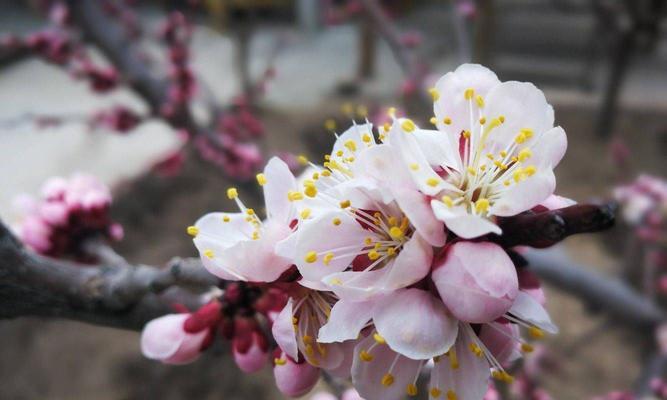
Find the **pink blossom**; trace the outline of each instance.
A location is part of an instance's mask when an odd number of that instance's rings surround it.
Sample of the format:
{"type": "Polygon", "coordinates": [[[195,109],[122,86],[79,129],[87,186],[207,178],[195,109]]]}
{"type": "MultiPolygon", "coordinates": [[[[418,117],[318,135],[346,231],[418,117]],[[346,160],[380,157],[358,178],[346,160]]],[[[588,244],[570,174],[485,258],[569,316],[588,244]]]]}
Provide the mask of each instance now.
{"type": "Polygon", "coordinates": [[[273,370],[277,388],[285,395],[291,397],[298,397],[303,395],[310,391],[315,385],[319,379],[320,375],[319,369],[305,362],[299,363],[294,362],[290,357],[284,355],[276,359],[276,363],[273,370]]]}
{"type": "Polygon", "coordinates": [[[514,265],[503,249],[497,245],[490,243],[459,242],[449,246],[444,259],[436,263],[432,274],[432,278],[442,299],[449,311],[459,319],[464,321],[478,323],[490,322],[501,316],[510,309],[517,295],[518,289],[518,281],[514,265]]]}
{"type": "Polygon", "coordinates": [[[169,364],[184,364],[192,362],[199,357],[202,347],[206,338],[209,333],[205,330],[194,333],[190,333],[186,332],[184,325],[189,316],[188,314],[170,314],[151,321],[146,325],[142,333],[141,340],[142,351],[145,357],[163,362],[169,364]]]}

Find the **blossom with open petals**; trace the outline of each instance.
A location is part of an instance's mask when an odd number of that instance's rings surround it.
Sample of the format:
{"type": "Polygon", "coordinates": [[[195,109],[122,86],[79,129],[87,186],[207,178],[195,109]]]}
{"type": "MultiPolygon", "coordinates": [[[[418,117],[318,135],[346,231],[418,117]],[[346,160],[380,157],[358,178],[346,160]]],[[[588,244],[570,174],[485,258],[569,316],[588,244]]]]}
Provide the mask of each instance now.
{"type": "Polygon", "coordinates": [[[212,273],[226,280],[259,281],[274,281],[293,264],[290,259],[275,254],[275,244],[292,234],[291,222],[296,218],[296,210],[287,194],[296,189],[296,180],[285,163],[275,156],[268,163],[263,172],[257,176],[258,183],[263,186],[267,217],[263,222],[254,210],[246,207],[240,199],[235,188],[228,189],[227,196],[236,202],[241,212],[236,213],[215,212],[204,215],[187,231],[194,236],[194,243],[200,253],[203,265],[212,273]]]}
{"type": "Polygon", "coordinates": [[[489,233],[502,233],[493,218],[511,216],[535,207],[552,194],[555,188],[553,169],[563,156],[568,143],[564,130],[554,126],[554,112],[541,91],[529,83],[509,81],[501,83],[491,70],[476,64],[465,64],[440,78],[432,90],[435,116],[432,120],[439,132],[421,130],[410,120],[397,118],[389,135],[392,145],[402,149],[402,159],[416,184],[422,192],[432,197],[431,204],[437,218],[444,221],[448,229],[463,238],[473,238],[489,233]],[[427,141],[429,151],[424,151],[419,141],[427,141]]]}

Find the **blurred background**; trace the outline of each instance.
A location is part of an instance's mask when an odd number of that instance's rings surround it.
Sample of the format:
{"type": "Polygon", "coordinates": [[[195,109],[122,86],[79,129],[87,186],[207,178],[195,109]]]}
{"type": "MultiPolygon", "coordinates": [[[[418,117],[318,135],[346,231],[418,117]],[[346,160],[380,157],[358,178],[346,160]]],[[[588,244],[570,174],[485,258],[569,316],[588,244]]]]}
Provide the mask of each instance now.
{"type": "MultiPolygon", "coordinates": [[[[332,131],[345,129],[352,119],[382,122],[388,106],[408,112],[425,127],[432,111],[423,97],[434,80],[463,62],[476,61],[493,69],[501,80],[529,80],[544,90],[569,138],[568,153],[556,171],[559,194],[581,201],[612,199],[614,188],[645,172],[664,179],[667,168],[667,51],[664,1],[542,0],[414,0],[378,2],[381,20],[365,11],[362,2],[326,0],[184,1],[129,1],[134,26],[143,32],[135,38],[149,70],[157,76],[169,76],[164,47],[156,38],[169,12],[181,11],[191,24],[188,64],[197,88],[188,105],[200,125],[211,119],[211,109],[247,110],[260,127],[261,135],[247,135],[242,140],[256,144],[263,157],[278,154],[293,161],[301,153],[317,160],[334,138],[332,131]]],[[[12,202],[19,193],[37,194],[42,183],[51,176],[68,176],[77,171],[92,173],[114,188],[113,216],[125,227],[125,238],[114,247],[131,261],[160,264],[175,256],[197,255],[183,228],[207,211],[225,209],[224,189],[231,184],[227,168],[183,147],[183,137],[164,116],[149,114],[150,105],[121,79],[111,91],[92,90],[89,83],[34,49],[14,44],[54,24],[53,10],[40,1],[3,0],[0,15],[0,33],[4,38],[0,57],[0,218],[10,224],[20,217],[12,202]],[[99,116],[121,105],[138,114],[142,122],[125,129],[99,116]]],[[[251,376],[240,373],[221,345],[190,366],[169,367],[141,358],[138,333],[91,326],[74,322],[26,318],[0,322],[0,398],[7,399],[181,399],[281,399],[274,388],[270,370],[251,376]]],[[[548,287],[548,308],[562,332],[545,343],[550,371],[539,380],[555,399],[581,399],[632,386],[639,373],[647,332],[630,332],[582,307],[577,300],[548,287]]],[[[623,221],[605,235],[583,235],[563,243],[572,258],[608,275],[638,280],[628,272],[627,258],[637,261],[631,230],[623,221]]],[[[111,62],[96,46],[81,38],[94,63],[104,66],[111,62]]],[[[660,297],[657,279],[640,288],[660,297]]]]}

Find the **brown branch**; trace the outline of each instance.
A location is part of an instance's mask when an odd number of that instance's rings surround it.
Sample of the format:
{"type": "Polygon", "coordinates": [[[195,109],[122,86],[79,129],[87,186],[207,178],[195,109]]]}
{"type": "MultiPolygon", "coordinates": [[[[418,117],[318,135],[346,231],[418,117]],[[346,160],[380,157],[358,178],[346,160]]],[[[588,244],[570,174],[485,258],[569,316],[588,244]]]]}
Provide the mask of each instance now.
{"type": "Polygon", "coordinates": [[[206,272],[197,259],[174,259],[165,269],[144,265],[114,264],[86,265],[43,257],[28,250],[0,223],[0,318],[12,318],[24,316],[36,316],[72,319],[98,325],[137,330],[141,329],[145,323],[151,319],[172,311],[175,302],[190,306],[201,305],[203,299],[199,293],[217,285],[219,280],[206,272]],[[188,287],[197,288],[197,292],[183,289],[188,287]]]}
{"type": "Polygon", "coordinates": [[[503,235],[490,235],[489,239],[506,247],[513,247],[519,245],[524,245],[539,248],[551,246],[574,234],[598,232],[612,227],[615,221],[616,204],[611,203],[599,205],[589,204],[579,204],[560,209],[537,213],[529,212],[509,218],[502,218],[497,222],[503,231],[503,235]]]}

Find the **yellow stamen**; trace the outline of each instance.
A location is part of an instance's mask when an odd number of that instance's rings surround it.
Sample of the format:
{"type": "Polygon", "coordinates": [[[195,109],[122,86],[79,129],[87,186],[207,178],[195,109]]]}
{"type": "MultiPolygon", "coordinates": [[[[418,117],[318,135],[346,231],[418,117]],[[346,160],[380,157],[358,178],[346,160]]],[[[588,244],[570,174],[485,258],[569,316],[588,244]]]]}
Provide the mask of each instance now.
{"type": "Polygon", "coordinates": [[[317,188],[313,185],[311,186],[309,186],[305,187],[304,192],[307,196],[312,198],[316,196],[318,191],[317,192],[317,188]]]}
{"type": "Polygon", "coordinates": [[[437,123],[437,119],[435,117],[431,117],[429,120],[429,121],[432,125],[436,125],[437,123]]]}
{"type": "Polygon", "coordinates": [[[344,200],[339,203],[340,207],[344,209],[350,207],[351,203],[350,200],[344,200]]]}
{"type": "Polygon", "coordinates": [[[214,258],[214,252],[212,250],[208,249],[204,251],[204,255],[208,258],[210,259],[214,258]]]}
{"type": "Polygon", "coordinates": [[[408,396],[416,396],[418,393],[418,389],[416,385],[412,383],[409,383],[406,388],[406,392],[408,396]]]}
{"type": "Polygon", "coordinates": [[[462,134],[464,138],[469,139],[471,135],[471,132],[467,130],[464,130],[462,134]]]}
{"type": "Polygon", "coordinates": [[[362,139],[363,142],[367,143],[371,142],[372,138],[371,137],[368,133],[364,133],[366,134],[363,134],[362,139]]]}
{"type": "Polygon", "coordinates": [[[356,151],[356,144],[353,140],[349,139],[351,140],[347,140],[344,144],[345,147],[352,152],[356,151]]]}
{"type": "Polygon", "coordinates": [[[303,199],[303,195],[301,192],[295,191],[288,191],[288,197],[289,201],[296,201],[301,200],[303,199]]]}
{"type": "Polygon", "coordinates": [[[374,357],[369,353],[365,350],[362,350],[359,355],[360,360],[366,362],[370,362],[372,361],[374,357]]]}
{"type": "Polygon", "coordinates": [[[405,119],[401,124],[402,129],[407,132],[411,132],[415,130],[416,128],[416,126],[413,121],[409,119],[405,119]]]}
{"type": "Polygon", "coordinates": [[[446,117],[443,119],[443,123],[446,125],[450,125],[452,122],[451,118],[447,117],[446,117]]]}
{"type": "Polygon", "coordinates": [[[522,162],[524,161],[532,156],[532,151],[528,148],[523,148],[518,154],[518,160],[522,162]]]}
{"type": "Polygon", "coordinates": [[[415,171],[419,170],[419,165],[417,163],[413,163],[411,164],[410,165],[410,169],[413,169],[411,170],[415,171]]]}
{"type": "Polygon", "coordinates": [[[473,98],[475,94],[475,92],[473,88],[469,88],[464,91],[464,98],[467,100],[469,100],[473,98]]]}
{"type": "Polygon", "coordinates": [[[438,398],[441,394],[442,393],[441,390],[435,387],[434,387],[430,389],[430,393],[431,397],[436,398],[438,398]]]}
{"type": "Polygon", "coordinates": [[[383,345],[387,343],[386,342],[384,338],[378,333],[376,332],[373,336],[374,340],[379,344],[383,345]]]}
{"type": "Polygon", "coordinates": [[[433,177],[429,178],[428,178],[426,182],[428,186],[434,187],[438,185],[439,181],[437,178],[433,177]]]}
{"type": "Polygon", "coordinates": [[[482,213],[487,211],[490,205],[490,203],[488,199],[484,198],[479,198],[475,203],[475,209],[477,213],[482,213]]]}
{"type": "Polygon", "coordinates": [[[481,95],[477,95],[475,98],[477,104],[479,108],[483,108],[485,103],[483,97],[481,95]]]}
{"type": "Polygon", "coordinates": [[[481,358],[483,355],[483,350],[475,343],[470,343],[469,347],[470,349],[476,356],[481,358]]]}
{"type": "Polygon", "coordinates": [[[451,197],[446,195],[443,195],[441,199],[444,204],[450,208],[453,207],[453,201],[451,197]]]}
{"type": "Polygon", "coordinates": [[[544,337],[544,331],[537,327],[533,327],[535,326],[529,328],[528,332],[531,337],[535,339],[540,339],[544,337]]]}
{"type": "Polygon", "coordinates": [[[326,130],[333,131],[336,129],[336,124],[335,120],[331,119],[326,119],[324,123],[324,126],[326,130]]]}
{"type": "Polygon", "coordinates": [[[317,253],[314,251],[309,251],[304,258],[304,260],[308,263],[314,263],[317,259],[317,253]]]}
{"type": "Polygon", "coordinates": [[[448,353],[449,358],[450,362],[450,366],[452,370],[455,370],[459,368],[459,363],[456,352],[454,348],[451,348],[448,353]]]}
{"type": "Polygon", "coordinates": [[[330,262],[333,258],[334,257],[334,253],[328,252],[323,258],[323,264],[327,266],[328,266],[330,262]]]}
{"type": "Polygon", "coordinates": [[[341,224],[341,219],[337,217],[332,220],[333,225],[338,226],[341,224]]]}
{"type": "Polygon", "coordinates": [[[448,390],[446,394],[447,400],[457,400],[457,396],[455,392],[454,391],[450,389],[451,390],[448,390]]]}
{"type": "Polygon", "coordinates": [[[304,155],[299,155],[297,158],[298,162],[302,165],[304,165],[304,166],[308,164],[308,158],[304,155]]]}
{"type": "Polygon", "coordinates": [[[223,216],[222,220],[224,221],[222,222],[230,222],[231,218],[227,215],[223,216]]]}
{"type": "Polygon", "coordinates": [[[394,382],[394,376],[388,373],[383,376],[381,381],[382,385],[387,387],[391,386],[394,382]]]}
{"type": "Polygon", "coordinates": [[[486,118],[482,117],[479,119],[479,123],[482,125],[484,125],[486,122],[486,118]]]}
{"type": "Polygon", "coordinates": [[[404,233],[399,227],[395,226],[393,227],[391,227],[389,233],[392,238],[396,240],[399,240],[403,238],[404,237],[404,233]]]}
{"type": "Polygon", "coordinates": [[[432,88],[428,90],[428,91],[432,98],[434,102],[438,100],[440,96],[439,97],[439,92],[434,88],[432,88]]]}
{"type": "Polygon", "coordinates": [[[287,362],[286,359],[279,358],[275,358],[274,361],[275,365],[280,366],[284,366],[286,363],[287,362]]]}
{"type": "Polygon", "coordinates": [[[195,226],[188,226],[186,230],[188,234],[189,235],[194,237],[195,236],[199,233],[199,229],[195,226]]]}
{"type": "Polygon", "coordinates": [[[259,185],[261,186],[265,185],[267,181],[266,176],[262,173],[260,173],[256,175],[256,178],[259,185]]]}
{"type": "Polygon", "coordinates": [[[307,219],[310,215],[311,213],[311,209],[309,208],[304,208],[300,213],[301,218],[303,219],[307,219]]]}
{"type": "Polygon", "coordinates": [[[250,208],[246,209],[246,214],[250,216],[255,215],[255,213],[254,209],[250,208]]]}
{"type": "Polygon", "coordinates": [[[522,343],[521,346],[521,350],[526,353],[530,353],[534,351],[534,347],[531,345],[527,343],[522,343]]]}
{"type": "Polygon", "coordinates": [[[368,254],[368,258],[373,261],[377,260],[380,256],[380,254],[375,250],[371,250],[368,254]]]}
{"type": "Polygon", "coordinates": [[[227,189],[227,197],[230,199],[234,199],[238,197],[238,193],[237,189],[232,187],[227,189]]]}

